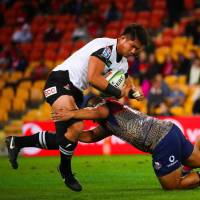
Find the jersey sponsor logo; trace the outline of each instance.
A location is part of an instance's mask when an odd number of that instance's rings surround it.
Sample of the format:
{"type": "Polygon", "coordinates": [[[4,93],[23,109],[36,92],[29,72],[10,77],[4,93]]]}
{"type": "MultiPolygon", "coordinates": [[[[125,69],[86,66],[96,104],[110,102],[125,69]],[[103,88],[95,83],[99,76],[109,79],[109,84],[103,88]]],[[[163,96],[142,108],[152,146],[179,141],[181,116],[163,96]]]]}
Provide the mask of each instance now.
{"type": "Polygon", "coordinates": [[[54,86],[49,88],[45,90],[44,89],[44,94],[46,98],[57,93],[57,89],[56,86],[54,86]]]}
{"type": "Polygon", "coordinates": [[[111,51],[110,47],[107,46],[107,48],[106,46],[102,53],[102,56],[107,59],[109,59],[111,55],[112,51],[111,51]]]}
{"type": "Polygon", "coordinates": [[[167,166],[168,168],[174,165],[179,161],[177,160],[175,160],[175,156],[173,155],[172,154],[169,158],[170,165],[169,163],[167,166]]]}
{"type": "Polygon", "coordinates": [[[171,163],[175,161],[175,156],[173,155],[172,154],[169,158],[169,162],[171,162],[171,163]]]}

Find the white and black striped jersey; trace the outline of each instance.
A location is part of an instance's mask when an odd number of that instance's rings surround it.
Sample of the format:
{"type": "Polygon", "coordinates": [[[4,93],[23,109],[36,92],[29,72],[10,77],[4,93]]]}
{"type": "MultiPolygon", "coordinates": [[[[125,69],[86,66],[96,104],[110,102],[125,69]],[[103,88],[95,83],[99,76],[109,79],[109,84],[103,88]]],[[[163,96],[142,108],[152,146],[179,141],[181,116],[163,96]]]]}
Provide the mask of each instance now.
{"type": "Polygon", "coordinates": [[[69,76],[70,80],[78,89],[82,90],[86,89],[89,85],[87,78],[88,68],[88,62],[91,55],[97,57],[105,63],[105,65],[104,74],[108,72],[110,70],[118,70],[124,72],[126,75],[128,68],[128,63],[126,58],[118,55],[116,50],[117,40],[118,39],[104,38],[98,38],[93,40],[84,46],[74,53],[62,63],[54,68],[53,71],[60,71],[58,70],[64,71],[68,70],[69,72],[69,76]]]}

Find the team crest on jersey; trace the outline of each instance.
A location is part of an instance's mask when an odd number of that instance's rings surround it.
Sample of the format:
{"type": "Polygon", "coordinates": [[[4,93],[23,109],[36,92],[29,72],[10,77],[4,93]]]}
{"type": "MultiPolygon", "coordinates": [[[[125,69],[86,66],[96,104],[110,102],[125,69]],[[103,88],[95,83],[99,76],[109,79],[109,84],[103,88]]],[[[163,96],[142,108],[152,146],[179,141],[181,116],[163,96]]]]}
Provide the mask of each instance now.
{"type": "Polygon", "coordinates": [[[112,51],[111,51],[110,47],[107,46],[107,48],[106,46],[102,53],[102,55],[105,59],[109,59],[111,55],[112,51]]]}
{"type": "Polygon", "coordinates": [[[66,84],[66,85],[62,87],[66,89],[66,90],[70,90],[70,84],[66,84]]]}
{"type": "Polygon", "coordinates": [[[154,164],[154,168],[157,170],[159,170],[162,166],[160,162],[155,162],[154,164]]]}

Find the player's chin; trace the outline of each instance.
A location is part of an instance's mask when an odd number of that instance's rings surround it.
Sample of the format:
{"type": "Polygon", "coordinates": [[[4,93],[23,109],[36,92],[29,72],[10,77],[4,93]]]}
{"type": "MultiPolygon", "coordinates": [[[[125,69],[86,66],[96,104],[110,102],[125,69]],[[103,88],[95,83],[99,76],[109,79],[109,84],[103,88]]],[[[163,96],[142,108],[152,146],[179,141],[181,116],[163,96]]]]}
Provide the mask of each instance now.
{"type": "Polygon", "coordinates": [[[127,54],[123,57],[128,58],[135,55],[133,54],[127,54]]]}

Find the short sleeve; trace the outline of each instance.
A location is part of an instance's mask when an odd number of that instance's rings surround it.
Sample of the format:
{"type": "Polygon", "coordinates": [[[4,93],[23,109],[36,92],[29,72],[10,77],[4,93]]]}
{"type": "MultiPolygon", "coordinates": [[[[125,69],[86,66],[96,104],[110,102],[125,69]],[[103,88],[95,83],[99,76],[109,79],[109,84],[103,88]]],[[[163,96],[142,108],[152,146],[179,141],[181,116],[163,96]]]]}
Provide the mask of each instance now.
{"type": "Polygon", "coordinates": [[[93,56],[97,57],[101,60],[107,65],[109,61],[110,57],[112,53],[112,46],[107,46],[104,48],[102,48],[92,53],[91,56],[93,56]]]}

